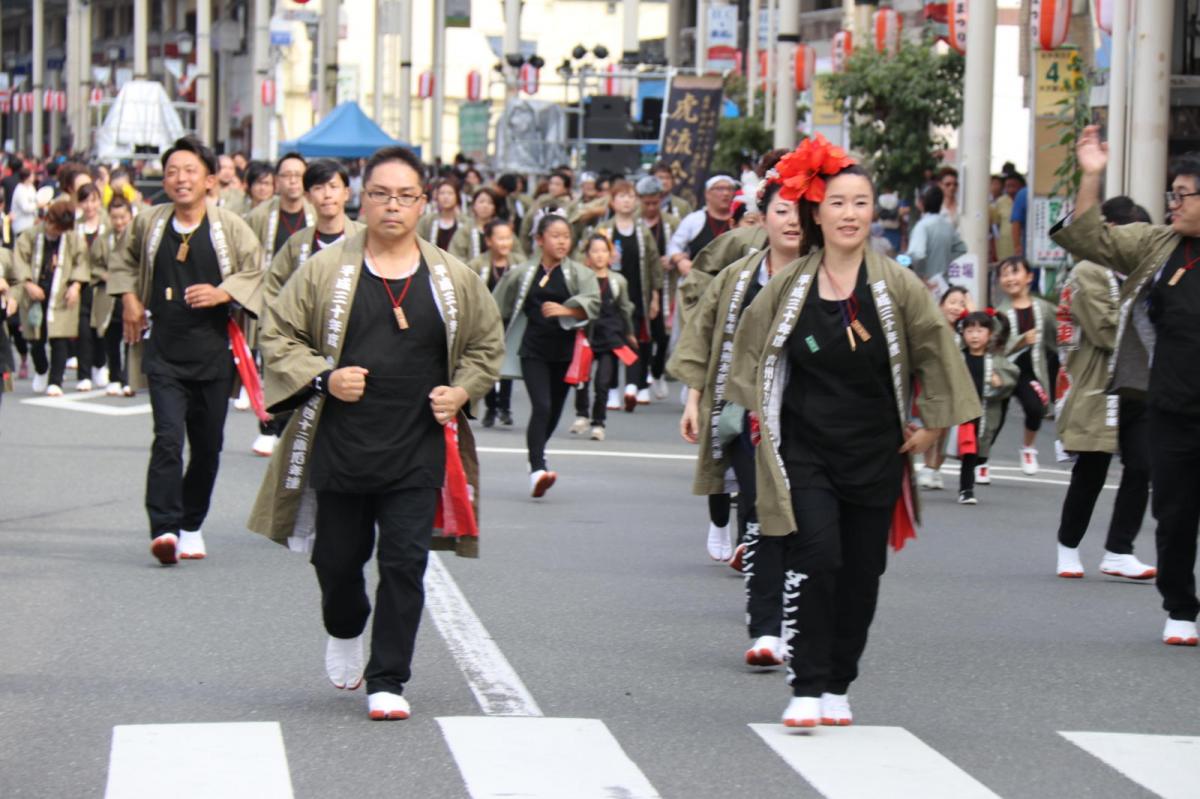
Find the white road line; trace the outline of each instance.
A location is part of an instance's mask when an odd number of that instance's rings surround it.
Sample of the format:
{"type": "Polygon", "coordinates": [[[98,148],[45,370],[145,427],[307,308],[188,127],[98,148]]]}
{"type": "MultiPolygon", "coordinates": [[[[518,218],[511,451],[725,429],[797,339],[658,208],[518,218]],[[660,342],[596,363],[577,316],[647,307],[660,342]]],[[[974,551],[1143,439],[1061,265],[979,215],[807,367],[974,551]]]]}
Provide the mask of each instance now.
{"type": "MultiPolygon", "coordinates": [[[[548,449],[545,454],[552,455],[621,458],[632,458],[658,460],[671,460],[694,461],[697,455],[691,454],[657,453],[630,451],[603,451],[599,450],[591,451],[567,449],[548,449]]],[[[481,446],[476,449],[482,453],[527,455],[528,451],[524,448],[489,447],[481,446]]]]}
{"type": "Polygon", "coordinates": [[[48,408],[81,412],[110,416],[130,416],[151,413],[151,405],[147,403],[132,405],[116,405],[89,403],[83,401],[106,396],[106,391],[102,389],[85,392],[69,393],[59,397],[35,397],[21,400],[22,404],[48,408]]]}
{"type": "Polygon", "coordinates": [[[484,626],[436,553],[431,553],[425,576],[426,607],[485,714],[492,716],[542,716],[542,712],[526,687],[484,626]]]}
{"type": "Polygon", "coordinates": [[[277,722],[250,723],[134,725],[114,727],[106,799],[214,799],[292,799],[293,794],[280,727],[277,722]]]}
{"type": "Polygon", "coordinates": [[[843,728],[820,728],[811,734],[796,734],[777,723],[749,725],[769,746],[827,799],[879,799],[921,797],[925,799],[1000,799],[997,795],[907,730],[897,727],[854,726],[843,728]]]}
{"type": "Polygon", "coordinates": [[[1062,736],[1146,789],[1166,799],[1195,799],[1200,793],[1200,737],[1188,736],[1126,734],[1098,732],[1059,732],[1062,736]]]}
{"type": "Polygon", "coordinates": [[[463,776],[472,799],[497,799],[515,797],[532,799],[659,799],[659,794],[601,721],[592,719],[444,717],[437,720],[463,776]]]}

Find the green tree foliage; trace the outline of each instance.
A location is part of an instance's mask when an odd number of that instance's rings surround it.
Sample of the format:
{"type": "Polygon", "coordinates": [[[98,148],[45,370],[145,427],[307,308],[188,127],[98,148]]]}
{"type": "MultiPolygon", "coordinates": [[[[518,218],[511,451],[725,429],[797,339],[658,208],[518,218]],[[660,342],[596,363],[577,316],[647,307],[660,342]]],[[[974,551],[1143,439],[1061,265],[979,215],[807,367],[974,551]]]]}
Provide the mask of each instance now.
{"type": "MultiPolygon", "coordinates": [[[[1054,173],[1056,181],[1050,192],[1051,196],[1074,197],[1077,193],[1082,174],[1079,168],[1074,146],[1084,127],[1093,123],[1093,113],[1090,103],[1091,90],[1097,79],[1095,70],[1085,69],[1081,55],[1077,51],[1072,53],[1070,61],[1061,78],[1064,87],[1070,92],[1070,96],[1058,102],[1056,116],[1049,128],[1060,133],[1059,141],[1043,148],[1062,147],[1063,157],[1054,173]]],[[[1057,64],[1052,68],[1057,70],[1057,64]]]]}
{"type": "Polygon", "coordinates": [[[773,133],[764,128],[760,118],[741,116],[734,118],[723,118],[719,120],[717,137],[710,171],[714,173],[723,172],[737,176],[740,162],[744,156],[756,161],[759,156],[772,148],[773,142],[773,133]]]}
{"type": "Polygon", "coordinates": [[[955,52],[937,53],[930,40],[919,43],[904,42],[895,55],[880,54],[870,47],[856,48],[844,73],[834,74],[827,84],[830,99],[847,102],[851,114],[850,149],[863,156],[875,174],[880,186],[894,188],[910,195],[922,185],[926,171],[938,167],[938,154],[949,145],[939,128],[956,128],[962,123],[964,58],[955,52]]]}

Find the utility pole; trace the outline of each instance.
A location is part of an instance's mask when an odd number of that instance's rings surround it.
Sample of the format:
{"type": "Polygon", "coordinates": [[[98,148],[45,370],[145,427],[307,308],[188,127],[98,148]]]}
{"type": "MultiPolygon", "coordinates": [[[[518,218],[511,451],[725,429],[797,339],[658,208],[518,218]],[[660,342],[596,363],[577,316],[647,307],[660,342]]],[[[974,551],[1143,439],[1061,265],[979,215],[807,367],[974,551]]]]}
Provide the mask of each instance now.
{"type": "Polygon", "coordinates": [[[522,5],[522,0],[504,0],[505,18],[505,29],[503,46],[506,98],[511,99],[517,97],[518,93],[519,68],[508,63],[508,56],[521,55],[520,40],[520,28],[522,5]]]}
{"type": "Polygon", "coordinates": [[[768,8],[768,25],[767,48],[764,106],[764,126],[767,130],[774,126],[775,75],[777,71],[777,65],[778,27],[777,0],[766,0],[768,8]]]}
{"type": "Polygon", "coordinates": [[[331,112],[337,103],[338,44],[339,28],[339,0],[322,0],[322,14],[318,30],[319,44],[319,59],[321,67],[319,74],[319,114],[323,118],[331,112]]]}
{"type": "MultiPolygon", "coordinates": [[[[411,86],[413,42],[413,27],[412,22],[413,0],[399,0],[401,31],[400,37],[399,110],[398,136],[404,143],[411,143],[411,129],[412,109],[411,86]]],[[[443,63],[444,61],[445,40],[444,19],[444,4],[441,15],[442,25],[441,48],[443,63]]]]}
{"type": "Polygon", "coordinates": [[[44,71],[45,67],[45,0],[33,0],[32,23],[32,85],[31,89],[34,95],[34,106],[32,116],[32,140],[29,152],[36,158],[44,156],[44,114],[42,108],[42,98],[45,87],[44,71]]]}
{"type": "Polygon", "coordinates": [[[1125,194],[1125,166],[1127,118],[1127,102],[1130,71],[1129,66],[1130,5],[1128,0],[1118,0],[1113,7],[1113,27],[1111,41],[1110,69],[1108,79],[1109,96],[1107,133],[1109,152],[1105,184],[1107,198],[1125,194]]]}
{"type": "Polygon", "coordinates": [[[149,79],[148,58],[148,0],[133,0],[133,51],[132,55],[133,67],[133,78],[138,79],[149,79]]]}
{"type": "Polygon", "coordinates": [[[270,142],[271,110],[264,105],[262,97],[264,82],[271,78],[270,47],[270,0],[254,0],[253,66],[255,78],[255,83],[252,101],[252,159],[267,159],[270,154],[270,142]]]}
{"type": "Polygon", "coordinates": [[[696,0],[696,17],[694,51],[695,66],[697,74],[704,74],[706,65],[708,30],[708,8],[711,0],[696,0]]]}
{"type": "Polygon", "coordinates": [[[79,26],[82,15],[79,0],[67,0],[66,39],[64,52],[65,60],[64,68],[66,72],[66,97],[69,117],[68,124],[71,134],[71,150],[82,149],[82,143],[79,137],[79,109],[82,105],[79,79],[81,73],[80,66],[83,50],[81,42],[79,26]]]}
{"type": "Polygon", "coordinates": [[[638,0],[623,0],[622,23],[622,62],[628,65],[636,65],[639,61],[638,0]]]}
{"type": "Polygon", "coordinates": [[[996,0],[972,0],[967,33],[963,123],[959,147],[962,182],[960,189],[963,208],[960,218],[960,231],[968,252],[977,258],[974,298],[977,303],[985,303],[987,295],[990,172],[996,4],[996,0]]]}
{"type": "Polygon", "coordinates": [[[434,79],[431,120],[431,148],[430,161],[440,159],[442,155],[442,134],[445,94],[445,41],[446,37],[445,22],[445,0],[434,0],[433,75],[434,79]]]}
{"type": "Polygon", "coordinates": [[[1130,135],[1126,152],[1137,154],[1137,168],[1129,170],[1128,194],[1139,204],[1146,208],[1154,220],[1162,220],[1164,213],[1163,196],[1167,172],[1168,154],[1170,72],[1174,3],[1139,3],[1137,7],[1132,96],[1130,112],[1130,135]]]}
{"type": "Polygon", "coordinates": [[[667,0],[668,16],[667,23],[668,27],[664,44],[664,54],[668,67],[679,67],[681,58],[680,47],[680,31],[683,5],[683,0],[667,0]]]}
{"type": "Polygon", "coordinates": [[[759,0],[749,0],[749,27],[747,45],[747,115],[751,117],[755,116],[756,104],[756,95],[759,79],[758,47],[759,27],[759,0]]]}
{"type": "Polygon", "coordinates": [[[386,55],[386,38],[391,21],[391,15],[385,13],[385,6],[388,0],[375,0],[374,7],[375,34],[374,39],[373,70],[372,117],[377,124],[383,126],[383,106],[384,62],[386,55]],[[384,20],[385,14],[388,18],[386,25],[384,20]]]}
{"type": "Polygon", "coordinates": [[[779,29],[776,56],[776,103],[774,129],[774,148],[795,148],[797,131],[796,108],[795,63],[797,45],[799,41],[799,0],[780,0],[778,20],[779,29]]]}
{"type": "Polygon", "coordinates": [[[195,47],[197,73],[195,83],[195,94],[197,106],[196,115],[197,136],[205,143],[211,145],[213,136],[213,75],[211,31],[212,25],[212,0],[197,0],[195,47]]]}

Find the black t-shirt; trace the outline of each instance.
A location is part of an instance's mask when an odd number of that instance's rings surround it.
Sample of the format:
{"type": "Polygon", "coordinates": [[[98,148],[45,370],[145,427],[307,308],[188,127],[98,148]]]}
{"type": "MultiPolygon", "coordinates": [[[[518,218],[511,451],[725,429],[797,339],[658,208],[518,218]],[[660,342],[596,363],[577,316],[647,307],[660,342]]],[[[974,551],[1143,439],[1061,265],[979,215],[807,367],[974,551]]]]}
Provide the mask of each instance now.
{"type": "Polygon", "coordinates": [[[870,507],[885,507],[894,504],[901,486],[903,463],[898,451],[902,443],[886,341],[867,282],[865,266],[860,269],[854,295],[858,303],[857,318],[867,330],[871,340],[864,342],[856,336],[856,351],[851,351],[839,302],[820,299],[817,285],[812,286],[786,347],[792,372],[784,390],[782,420],[783,453],[789,479],[793,485],[831,488],[843,500],[870,507]]]}
{"type": "Polygon", "coordinates": [[[706,214],[705,225],[697,235],[688,243],[688,257],[693,260],[703,248],[714,239],[732,229],[732,219],[718,220],[706,214]]]}
{"type": "MultiPolygon", "coordinates": [[[[1027,308],[1016,308],[1017,330],[1013,335],[1019,337],[1035,328],[1036,320],[1032,305],[1027,308]]],[[[1033,347],[1030,346],[1020,353],[1014,363],[1018,366],[1021,380],[1029,380],[1035,377],[1032,357],[1033,347]]]]}
{"type": "Polygon", "coordinates": [[[44,245],[43,263],[38,278],[37,283],[49,300],[51,296],[51,288],[54,274],[58,266],[58,251],[60,239],[50,239],[47,235],[44,245]]]}
{"type": "Polygon", "coordinates": [[[1200,417],[1200,371],[1195,367],[1200,355],[1200,269],[1187,269],[1174,287],[1169,284],[1176,272],[1194,258],[1200,258],[1200,238],[1181,241],[1150,292],[1149,318],[1155,324],[1156,342],[1151,364],[1148,402],[1153,407],[1164,411],[1200,417]]]}
{"type": "Polygon", "coordinates": [[[399,299],[409,280],[414,282],[401,304],[410,327],[401,331],[395,319],[392,302],[380,278],[362,266],[345,333],[343,348],[338,366],[360,366],[368,370],[365,393],[357,403],[344,403],[331,395],[326,398],[313,449],[310,483],[315,489],[355,493],[375,493],[414,488],[440,488],[444,482],[445,450],[443,433],[430,408],[428,396],[432,388],[449,382],[445,326],[435,302],[427,265],[423,262],[410,279],[388,281],[393,296],[399,299]]]}
{"type": "Polygon", "coordinates": [[[543,316],[541,308],[544,302],[564,303],[571,295],[566,285],[562,265],[550,271],[545,286],[540,285],[547,275],[544,266],[538,265],[531,286],[522,310],[528,322],[518,355],[523,358],[534,358],[550,363],[571,361],[573,357],[575,330],[563,330],[559,317],[547,318],[543,316]]]}
{"type": "Polygon", "coordinates": [[[963,352],[969,372],[973,381],[977,394],[981,399],[983,395],[984,364],[985,355],[974,355],[965,349],[963,352]]]}
{"type": "Polygon", "coordinates": [[[451,242],[458,228],[457,223],[447,228],[443,228],[439,223],[435,222],[434,228],[436,232],[435,241],[437,247],[443,250],[448,250],[451,242]]]}
{"type": "Polygon", "coordinates": [[[312,251],[314,254],[339,241],[344,235],[344,231],[333,233],[323,233],[318,230],[315,232],[312,247],[312,251]]]}
{"type": "Polygon", "coordinates": [[[306,217],[303,209],[295,213],[288,213],[280,209],[279,216],[272,253],[277,254],[291,235],[298,232],[306,226],[306,217]]]}
{"type": "Polygon", "coordinates": [[[612,295],[610,277],[597,278],[601,294],[601,304],[598,316],[591,324],[589,342],[595,353],[606,353],[625,345],[625,326],[616,302],[612,295]]]}
{"type": "Polygon", "coordinates": [[[636,229],[629,235],[623,235],[613,226],[613,242],[618,256],[613,265],[615,271],[619,271],[626,280],[630,294],[630,299],[634,306],[634,320],[636,326],[640,323],[645,315],[643,304],[641,281],[641,270],[639,250],[636,229]]]}
{"type": "Polygon", "coordinates": [[[494,290],[496,286],[510,268],[510,265],[499,266],[491,264],[488,271],[487,284],[489,291],[494,290]]]}
{"type": "Polygon", "coordinates": [[[188,380],[212,380],[227,377],[232,369],[228,337],[229,305],[222,305],[205,309],[192,309],[185,302],[185,291],[189,286],[199,284],[219,285],[222,280],[219,262],[211,241],[208,219],[206,215],[188,241],[188,255],[182,263],[176,258],[184,237],[174,228],[174,217],[166,223],[160,245],[154,260],[153,288],[147,307],[151,315],[151,332],[145,348],[144,372],[188,380]]]}

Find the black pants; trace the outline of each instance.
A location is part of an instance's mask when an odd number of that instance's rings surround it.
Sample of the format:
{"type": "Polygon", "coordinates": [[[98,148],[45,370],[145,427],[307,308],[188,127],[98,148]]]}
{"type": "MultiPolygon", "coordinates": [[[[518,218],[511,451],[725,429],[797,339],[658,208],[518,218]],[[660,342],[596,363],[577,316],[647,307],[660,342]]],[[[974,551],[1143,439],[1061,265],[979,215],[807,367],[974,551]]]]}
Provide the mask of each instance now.
{"type": "Polygon", "coordinates": [[[29,348],[28,343],[24,337],[21,330],[19,314],[15,314],[12,316],[8,317],[6,321],[10,338],[20,357],[23,360],[29,355],[29,348]]]}
{"type": "Polygon", "coordinates": [[[105,366],[105,350],[99,334],[90,326],[95,288],[90,284],[83,284],[80,295],[77,355],[77,379],[81,381],[85,379],[90,380],[93,367],[99,368],[105,366]]]}
{"type": "Polygon", "coordinates": [[[648,388],[651,369],[651,363],[653,356],[653,341],[640,341],[637,348],[638,360],[626,369],[626,375],[627,383],[633,385],[639,390],[648,388]]]}
{"type": "Polygon", "coordinates": [[[727,450],[738,484],[739,542],[745,546],[742,557],[745,590],[748,630],[752,640],[761,636],[781,636],[783,619],[784,536],[761,536],[756,509],[756,478],[753,446],[747,425],[743,433],[729,444],[727,450]]]}
{"type": "Polygon", "coordinates": [[[154,435],[147,478],[146,503],[152,538],[162,533],[200,530],[208,511],[218,470],[232,377],[201,381],[182,380],[154,374],[147,376],[153,417],[154,435]],[[185,472],[183,466],[183,450],[185,434],[189,449],[189,461],[185,472]]]}
{"type": "Polygon", "coordinates": [[[49,377],[48,385],[52,385],[62,387],[68,353],[68,339],[60,338],[48,339],[48,321],[43,317],[39,340],[29,341],[29,351],[34,367],[35,373],[40,375],[49,372],[49,377]],[[47,346],[49,350],[49,359],[47,359],[47,346]]]}
{"type": "Polygon", "coordinates": [[[489,391],[485,397],[485,406],[488,411],[511,411],[511,399],[513,383],[512,379],[502,379],[489,391]]]}
{"type": "Polygon", "coordinates": [[[819,696],[824,692],[844,694],[858,673],[858,662],[864,650],[877,602],[880,579],[886,568],[886,552],[892,509],[860,506],[841,501],[834,492],[819,488],[802,488],[793,481],[791,494],[798,530],[783,538],[785,641],[790,650],[789,681],[795,696],[819,696]]]}
{"type": "Polygon", "coordinates": [[[558,424],[570,387],[564,380],[570,361],[546,362],[539,359],[522,357],[521,361],[522,375],[531,403],[531,414],[526,433],[528,454],[531,471],[546,470],[545,446],[558,424]]]}
{"type": "Polygon", "coordinates": [[[1153,409],[1149,410],[1153,486],[1152,509],[1157,522],[1156,539],[1158,559],[1156,584],[1163,599],[1163,607],[1172,619],[1194,621],[1200,613],[1200,602],[1197,598],[1194,570],[1197,551],[1197,538],[1200,527],[1200,418],[1153,409]]]}
{"type": "Polygon", "coordinates": [[[665,372],[670,342],[670,334],[667,329],[665,321],[669,306],[668,298],[664,297],[662,301],[662,308],[657,318],[650,322],[649,329],[653,351],[653,355],[650,361],[651,367],[651,374],[656,381],[661,379],[665,372]]]}
{"type": "Polygon", "coordinates": [[[1021,375],[1014,391],[1014,396],[1021,405],[1024,413],[1024,420],[1025,430],[1033,432],[1040,430],[1045,414],[1045,406],[1032,385],[1034,377],[1030,375],[1021,375]]]}
{"type": "Polygon", "coordinates": [[[379,530],[377,556],[379,579],[371,641],[371,652],[365,674],[369,694],[383,691],[399,694],[410,679],[413,652],[424,603],[423,578],[427,564],[438,497],[437,489],[415,488],[375,494],[352,494],[330,491],[317,491],[316,538],[312,560],[321,590],[323,623],[329,635],[339,638],[355,638],[364,631],[371,609],[363,569],[376,549],[376,524],[379,530]]]}
{"type": "Polygon", "coordinates": [[[123,297],[119,294],[114,301],[113,311],[103,337],[103,343],[105,354],[105,358],[109,371],[109,381],[125,385],[129,384],[123,338],[123,326],[122,322],[123,304],[123,297]]]}
{"type": "Polygon", "coordinates": [[[717,527],[726,527],[730,521],[732,506],[732,500],[731,495],[727,493],[721,494],[708,495],[708,502],[710,522],[717,527]]]}
{"type": "Polygon", "coordinates": [[[616,355],[611,352],[595,353],[593,374],[591,382],[578,385],[576,389],[576,415],[583,418],[589,418],[593,426],[605,427],[607,415],[607,395],[616,380],[619,363],[616,355]],[[589,404],[589,394],[593,395],[589,404]]]}
{"type": "Polygon", "coordinates": [[[748,418],[744,424],[742,433],[730,442],[726,449],[738,486],[737,502],[738,512],[738,543],[744,542],[749,524],[756,524],[758,520],[756,512],[756,481],[755,450],[750,438],[748,418]]]}
{"type": "MultiPolygon", "coordinates": [[[[965,491],[973,491],[975,486],[975,474],[977,466],[981,464],[981,460],[977,453],[964,454],[960,453],[960,461],[961,459],[959,487],[960,492],[965,491]]],[[[979,420],[977,419],[968,423],[974,426],[977,442],[979,435],[979,420]]]]}

